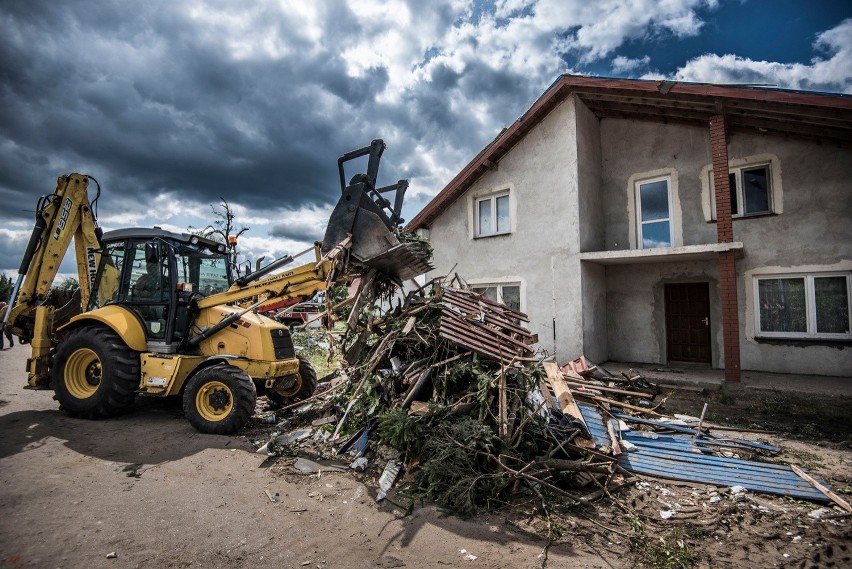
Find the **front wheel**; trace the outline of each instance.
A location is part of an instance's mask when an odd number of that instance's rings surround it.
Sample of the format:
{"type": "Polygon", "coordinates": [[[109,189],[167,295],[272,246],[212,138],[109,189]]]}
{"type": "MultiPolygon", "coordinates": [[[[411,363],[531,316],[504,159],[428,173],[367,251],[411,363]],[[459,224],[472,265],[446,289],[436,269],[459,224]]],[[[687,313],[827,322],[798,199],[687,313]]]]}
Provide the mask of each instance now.
{"type": "Polygon", "coordinates": [[[274,389],[266,394],[270,402],[275,406],[279,407],[291,403],[306,399],[311,396],[315,392],[317,385],[317,375],[315,370],[311,363],[305,358],[298,356],[299,362],[299,368],[298,375],[294,377],[295,381],[289,382],[286,387],[274,389]]]}
{"type": "Polygon", "coordinates": [[[62,409],[73,415],[89,419],[96,419],[116,415],[132,404],[140,381],[140,370],[139,355],[125,344],[117,333],[105,326],[87,326],[70,331],[59,344],[52,361],[51,378],[56,397],[62,409]]]}
{"type": "Polygon", "coordinates": [[[184,413],[192,426],[202,433],[226,435],[236,433],[247,423],[254,412],[257,394],[254,384],[246,372],[234,366],[222,364],[203,369],[190,379],[184,391],[183,400],[184,413]]]}

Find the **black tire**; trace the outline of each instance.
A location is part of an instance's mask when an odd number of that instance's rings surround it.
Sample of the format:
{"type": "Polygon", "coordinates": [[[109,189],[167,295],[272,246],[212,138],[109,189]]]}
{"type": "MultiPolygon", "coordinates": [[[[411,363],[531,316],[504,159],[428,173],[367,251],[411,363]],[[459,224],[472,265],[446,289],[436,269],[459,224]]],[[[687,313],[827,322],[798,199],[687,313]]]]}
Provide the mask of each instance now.
{"type": "Polygon", "coordinates": [[[134,400],[140,381],[140,365],[139,354],[127,346],[116,332],[105,326],[96,325],[83,327],[70,331],[60,342],[52,359],[51,380],[60,408],[75,416],[90,419],[98,419],[116,415],[128,408],[134,400]]]}
{"type": "Polygon", "coordinates": [[[315,370],[311,363],[305,357],[297,356],[299,363],[298,384],[283,394],[273,390],[266,394],[268,399],[273,405],[278,407],[306,399],[315,393],[317,385],[317,375],[315,370]]]}
{"type": "Polygon", "coordinates": [[[225,364],[219,364],[201,370],[191,378],[186,386],[183,397],[183,411],[192,426],[202,433],[223,435],[234,434],[247,424],[254,412],[257,395],[255,385],[247,373],[239,368],[225,364]]]}

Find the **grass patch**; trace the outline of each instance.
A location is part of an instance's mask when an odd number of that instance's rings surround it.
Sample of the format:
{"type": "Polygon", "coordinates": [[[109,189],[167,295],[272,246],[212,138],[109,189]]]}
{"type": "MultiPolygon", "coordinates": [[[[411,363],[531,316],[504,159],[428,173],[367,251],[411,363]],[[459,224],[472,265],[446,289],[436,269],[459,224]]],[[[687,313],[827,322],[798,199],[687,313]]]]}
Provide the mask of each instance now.
{"type": "Polygon", "coordinates": [[[321,379],[336,370],[340,357],[339,353],[333,349],[333,344],[327,332],[323,327],[317,328],[308,328],[301,330],[294,330],[292,334],[293,342],[296,347],[298,355],[306,358],[311,362],[317,373],[317,377],[321,379]]]}

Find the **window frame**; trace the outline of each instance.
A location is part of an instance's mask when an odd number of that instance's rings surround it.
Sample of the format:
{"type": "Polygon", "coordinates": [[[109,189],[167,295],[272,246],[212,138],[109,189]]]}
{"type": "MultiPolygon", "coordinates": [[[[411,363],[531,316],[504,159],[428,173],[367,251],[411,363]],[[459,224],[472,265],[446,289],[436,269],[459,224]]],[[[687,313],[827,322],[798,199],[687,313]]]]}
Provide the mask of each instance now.
{"type": "MultiPolygon", "coordinates": [[[[732,219],[736,219],[772,215],[776,213],[774,199],[774,192],[773,183],[774,183],[772,162],[769,160],[763,160],[728,168],[728,172],[729,176],[733,174],[735,179],[736,185],[737,214],[731,213],[732,219]],[[759,212],[747,213],[744,212],[744,200],[742,179],[743,171],[764,168],[767,173],[767,186],[766,190],[768,206],[768,210],[759,212]]],[[[708,171],[711,202],[711,215],[713,220],[717,219],[715,184],[712,167],[708,171]]]]}
{"type": "Polygon", "coordinates": [[[505,305],[503,291],[503,287],[517,287],[518,291],[518,300],[519,306],[516,310],[521,312],[525,312],[524,286],[522,281],[518,280],[509,280],[502,282],[492,281],[472,282],[468,281],[468,285],[471,290],[480,294],[479,289],[497,288],[497,301],[505,305]]]}
{"type": "Polygon", "coordinates": [[[791,273],[759,275],[753,276],[754,314],[755,335],[757,338],[776,339],[839,340],[852,340],[852,271],[828,271],[826,272],[791,273]],[[760,312],[761,302],[759,290],[759,281],[766,280],[791,279],[794,278],[802,278],[805,282],[806,332],[781,332],[765,331],[761,330],[760,312]],[[846,333],[823,333],[817,332],[816,311],[816,297],[814,283],[814,279],[825,277],[845,277],[846,281],[847,305],[847,321],[849,325],[850,331],[846,333]]]}
{"type": "Polygon", "coordinates": [[[489,237],[499,235],[506,235],[512,233],[512,220],[511,193],[509,189],[505,189],[490,193],[490,194],[474,198],[474,209],[473,213],[474,221],[474,238],[489,237]],[[497,231],[497,200],[503,197],[508,198],[509,217],[508,218],[508,228],[503,231],[497,231]],[[492,215],[492,219],[494,230],[487,233],[483,233],[480,223],[480,204],[484,202],[489,202],[491,207],[492,215]]]}
{"type": "Polygon", "coordinates": [[[672,176],[668,174],[666,175],[637,180],[634,183],[634,196],[636,223],[636,233],[637,240],[636,244],[638,249],[665,248],[670,248],[674,247],[674,225],[673,212],[672,189],[672,176]],[[666,181],[668,217],[664,219],[659,219],[648,222],[642,222],[642,211],[641,186],[655,182],[666,181]],[[669,226],[669,245],[662,247],[655,247],[645,248],[642,227],[646,224],[659,223],[665,220],[669,226]]]}

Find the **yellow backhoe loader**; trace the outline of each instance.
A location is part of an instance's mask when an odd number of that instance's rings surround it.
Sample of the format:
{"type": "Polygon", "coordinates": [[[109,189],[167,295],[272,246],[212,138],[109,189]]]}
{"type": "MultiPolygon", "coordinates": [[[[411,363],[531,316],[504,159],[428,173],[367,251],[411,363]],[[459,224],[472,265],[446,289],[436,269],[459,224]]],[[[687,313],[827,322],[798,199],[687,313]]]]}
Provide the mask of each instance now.
{"type": "Polygon", "coordinates": [[[61,408],[75,416],[94,419],[116,415],[130,406],[136,396],[182,396],[185,415],[194,427],[204,433],[231,434],[243,427],[252,415],[257,395],[265,395],[278,404],[307,397],[316,389],[317,375],[308,361],[297,356],[288,328],[254,310],[272,299],[311,295],[326,288],[344,268],[372,267],[400,280],[429,270],[427,261],[412,254],[397,238],[402,200],[407,181],[376,189],[379,160],[386,145],[378,139],[369,146],[343,155],[339,161],[342,195],[330,219],[325,241],[314,246],[314,261],[287,270],[294,259],[289,255],[239,279],[233,276],[226,245],[197,235],[180,234],[158,229],[123,229],[102,233],[96,222],[96,207],[101,187],[92,201],[87,192],[91,176],[75,174],[59,177],[55,193],[40,198],[34,226],[1,327],[31,345],[27,389],[53,389],[61,408]],[[73,237],[80,285],[79,293],[63,307],[50,306],[49,289],[73,237]],[[343,182],[343,163],[361,156],[369,156],[367,173],[354,176],[348,185],[343,182]],[[396,189],[393,205],[381,195],[396,189]]]}

